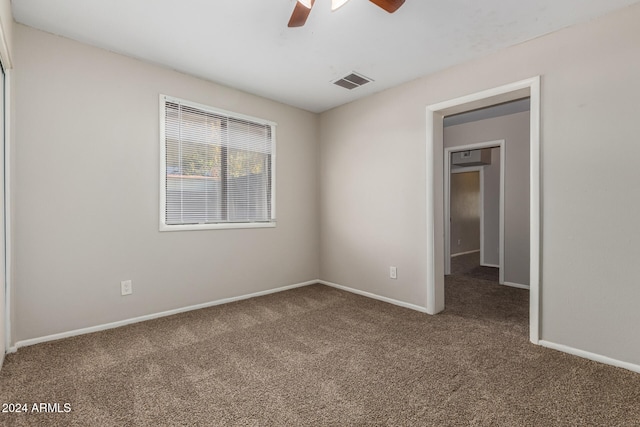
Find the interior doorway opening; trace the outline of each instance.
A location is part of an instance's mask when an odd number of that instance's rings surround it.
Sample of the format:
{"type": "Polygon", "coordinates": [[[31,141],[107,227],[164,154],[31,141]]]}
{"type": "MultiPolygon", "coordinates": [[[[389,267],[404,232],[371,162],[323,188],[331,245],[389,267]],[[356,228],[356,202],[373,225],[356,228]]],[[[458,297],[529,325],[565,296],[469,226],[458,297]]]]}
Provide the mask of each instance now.
{"type": "Polygon", "coordinates": [[[426,136],[427,174],[426,178],[427,198],[427,257],[426,261],[427,271],[427,313],[436,314],[444,309],[444,292],[445,254],[444,233],[445,222],[444,183],[444,160],[443,121],[444,117],[524,98],[530,97],[530,109],[529,113],[530,129],[529,167],[530,173],[529,190],[529,284],[530,288],[529,309],[529,335],[530,341],[537,344],[539,339],[540,249],[540,76],[439,103],[428,106],[426,118],[427,128],[426,136]]]}
{"type": "Polygon", "coordinates": [[[451,275],[451,259],[454,254],[468,252],[472,246],[477,247],[480,254],[479,265],[495,267],[499,270],[498,283],[504,284],[504,262],[505,257],[504,246],[505,176],[506,148],[505,139],[445,148],[444,153],[444,254],[445,258],[444,275],[451,275]],[[478,210],[478,241],[471,245],[465,246],[462,251],[454,248],[463,245],[454,234],[454,215],[452,191],[452,185],[453,177],[458,173],[477,171],[479,179],[478,210]],[[478,153],[478,161],[466,159],[462,156],[468,153],[478,153]],[[456,166],[456,156],[463,157],[456,166]]]}

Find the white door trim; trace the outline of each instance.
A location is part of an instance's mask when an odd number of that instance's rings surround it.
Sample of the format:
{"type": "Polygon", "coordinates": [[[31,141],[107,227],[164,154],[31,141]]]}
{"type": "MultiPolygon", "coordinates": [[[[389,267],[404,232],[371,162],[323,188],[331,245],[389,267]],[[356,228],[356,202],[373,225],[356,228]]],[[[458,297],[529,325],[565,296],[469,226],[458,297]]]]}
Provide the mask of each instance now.
{"type": "Polygon", "coordinates": [[[483,203],[484,191],[484,167],[451,169],[451,153],[462,151],[499,147],[500,149],[500,175],[499,192],[500,196],[499,209],[499,283],[504,285],[504,254],[505,240],[504,223],[505,201],[505,176],[506,148],[505,139],[464,145],[444,149],[444,219],[444,240],[445,274],[451,274],[450,239],[450,221],[446,220],[450,217],[450,191],[451,185],[450,177],[451,173],[456,173],[479,170],[480,174],[480,198],[481,202],[480,211],[480,249],[481,259],[483,259],[484,241],[484,207],[483,203]]]}
{"type": "Polygon", "coordinates": [[[530,342],[537,344],[540,338],[540,241],[541,237],[540,230],[540,76],[531,78],[435,104],[426,107],[426,203],[427,207],[426,218],[427,222],[426,249],[427,257],[426,262],[427,274],[426,278],[427,298],[426,305],[428,314],[436,314],[444,309],[444,239],[443,224],[444,216],[443,165],[440,160],[443,156],[443,116],[471,110],[530,96],[530,317],[530,342]]]}
{"type": "Polygon", "coordinates": [[[1,261],[5,263],[5,275],[4,279],[5,289],[5,351],[9,351],[12,347],[13,338],[12,333],[12,310],[11,312],[13,294],[12,289],[12,278],[13,272],[12,265],[13,249],[12,240],[12,195],[11,162],[12,151],[11,134],[11,105],[12,69],[5,69],[5,117],[4,136],[5,140],[4,157],[4,178],[5,190],[4,194],[5,200],[4,207],[5,209],[4,222],[5,232],[4,236],[5,242],[5,259],[1,261]]]}

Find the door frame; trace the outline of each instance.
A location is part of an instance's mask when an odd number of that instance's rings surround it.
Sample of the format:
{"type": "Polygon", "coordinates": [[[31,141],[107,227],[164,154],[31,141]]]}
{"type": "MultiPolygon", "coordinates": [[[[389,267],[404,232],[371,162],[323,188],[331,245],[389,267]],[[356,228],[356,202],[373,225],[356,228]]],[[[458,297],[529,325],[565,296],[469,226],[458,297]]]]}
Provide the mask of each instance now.
{"type": "Polygon", "coordinates": [[[12,68],[13,68],[11,51],[7,36],[10,32],[4,19],[0,19],[0,61],[4,70],[3,108],[4,115],[0,118],[3,122],[3,155],[1,172],[3,179],[3,214],[4,218],[0,226],[3,230],[0,244],[4,246],[4,255],[0,261],[4,267],[0,283],[0,290],[4,295],[4,303],[0,313],[0,325],[3,329],[4,338],[0,347],[4,351],[0,351],[0,368],[2,367],[5,353],[12,351],[10,346],[12,338],[12,331],[11,320],[12,316],[11,309],[12,305],[11,278],[12,237],[11,232],[11,172],[10,168],[11,160],[11,122],[12,94],[11,90],[12,84],[12,68]]]}
{"type": "Polygon", "coordinates": [[[540,259],[541,255],[540,174],[540,94],[541,80],[540,75],[530,78],[427,106],[426,111],[426,268],[426,311],[430,314],[436,314],[444,309],[444,175],[443,121],[444,116],[455,114],[527,97],[530,99],[530,282],[529,336],[531,343],[538,344],[540,337],[540,259]]]}
{"type": "Polygon", "coordinates": [[[2,244],[4,245],[4,257],[1,261],[4,265],[4,274],[2,278],[4,297],[4,347],[5,353],[15,352],[16,348],[11,345],[13,340],[12,327],[12,322],[13,314],[11,309],[13,296],[12,289],[12,264],[13,248],[12,243],[13,239],[11,226],[12,222],[12,201],[11,160],[12,153],[11,134],[11,123],[12,75],[12,69],[4,67],[4,104],[4,117],[0,117],[4,122],[4,132],[2,136],[4,140],[3,172],[4,178],[4,221],[2,225],[4,232],[2,244]]]}
{"type": "Polygon", "coordinates": [[[505,139],[449,147],[444,149],[444,225],[444,241],[445,275],[451,274],[450,221],[446,220],[450,215],[450,205],[451,173],[460,173],[469,171],[479,171],[480,175],[480,244],[481,264],[483,264],[484,238],[484,169],[482,166],[456,169],[451,169],[451,154],[456,152],[488,148],[500,148],[499,207],[499,283],[504,284],[505,231],[504,230],[505,206],[505,180],[506,146],[505,139]]]}

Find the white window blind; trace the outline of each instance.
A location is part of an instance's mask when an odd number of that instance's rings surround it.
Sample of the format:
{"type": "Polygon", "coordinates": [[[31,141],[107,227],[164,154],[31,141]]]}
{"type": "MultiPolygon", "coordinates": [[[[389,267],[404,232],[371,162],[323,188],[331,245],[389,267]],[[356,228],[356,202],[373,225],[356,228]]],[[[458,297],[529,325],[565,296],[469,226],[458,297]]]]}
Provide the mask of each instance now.
{"type": "Polygon", "coordinates": [[[274,223],[273,206],[274,124],[269,122],[211,108],[169,97],[161,97],[161,102],[164,126],[162,130],[164,155],[162,168],[163,172],[161,225],[169,229],[183,228],[187,225],[228,225],[257,225],[274,223]]]}

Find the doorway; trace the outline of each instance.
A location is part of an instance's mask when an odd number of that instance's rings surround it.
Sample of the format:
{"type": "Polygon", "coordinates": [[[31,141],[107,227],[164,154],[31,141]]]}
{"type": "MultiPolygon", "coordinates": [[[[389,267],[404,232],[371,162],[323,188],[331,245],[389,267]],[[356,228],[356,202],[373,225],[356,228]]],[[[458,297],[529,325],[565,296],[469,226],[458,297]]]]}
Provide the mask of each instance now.
{"type": "MultiPolygon", "coordinates": [[[[495,233],[491,233],[491,236],[486,236],[487,225],[490,219],[485,217],[485,193],[485,166],[474,166],[470,168],[458,168],[459,172],[474,170],[478,170],[480,181],[479,234],[480,265],[490,266],[499,268],[499,283],[504,285],[504,260],[505,256],[504,245],[505,177],[506,147],[504,139],[485,142],[445,148],[444,153],[444,218],[451,218],[451,175],[456,172],[452,166],[453,154],[479,150],[489,150],[489,156],[493,156],[492,149],[497,149],[498,165],[494,165],[494,173],[497,177],[497,183],[493,182],[498,198],[496,213],[497,221],[495,233]],[[496,254],[488,254],[488,246],[494,247],[495,244],[496,254]],[[488,239],[495,234],[495,239],[488,239]]],[[[444,275],[451,275],[451,256],[452,252],[451,221],[444,220],[444,254],[445,258],[444,275]]]]}
{"type": "Polygon", "coordinates": [[[530,97],[530,154],[529,158],[530,168],[530,218],[529,233],[530,237],[529,282],[530,287],[529,312],[529,337],[531,342],[537,344],[539,340],[540,253],[540,76],[428,106],[426,117],[426,136],[427,174],[426,178],[427,198],[427,257],[426,261],[427,273],[427,298],[426,305],[428,314],[436,314],[444,309],[444,275],[445,271],[444,240],[445,217],[444,212],[444,168],[443,117],[523,98],[530,97]]]}

